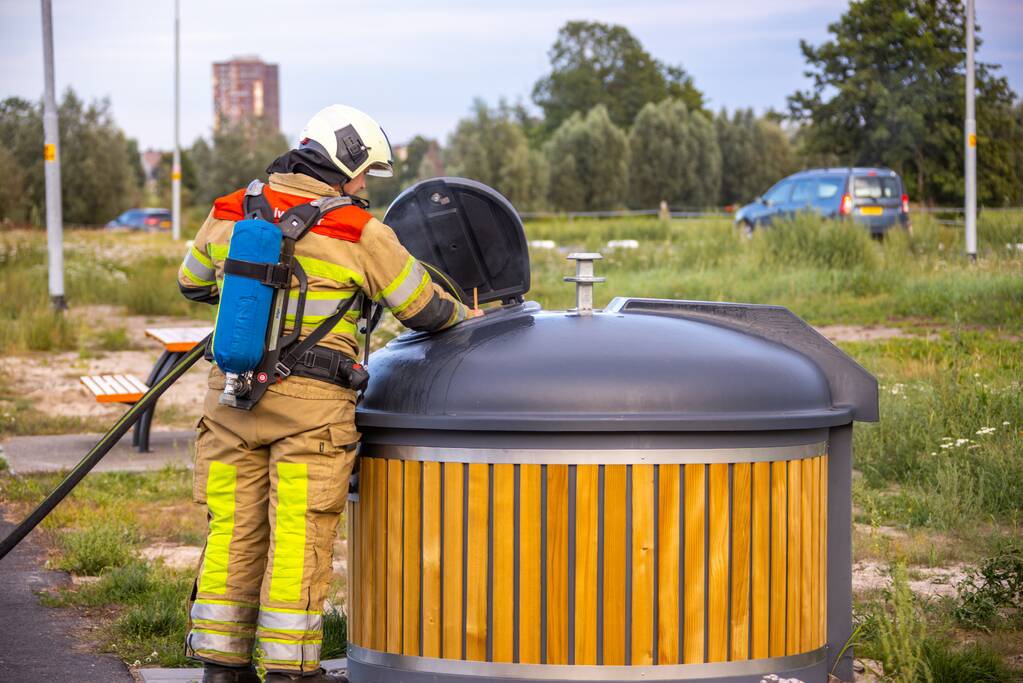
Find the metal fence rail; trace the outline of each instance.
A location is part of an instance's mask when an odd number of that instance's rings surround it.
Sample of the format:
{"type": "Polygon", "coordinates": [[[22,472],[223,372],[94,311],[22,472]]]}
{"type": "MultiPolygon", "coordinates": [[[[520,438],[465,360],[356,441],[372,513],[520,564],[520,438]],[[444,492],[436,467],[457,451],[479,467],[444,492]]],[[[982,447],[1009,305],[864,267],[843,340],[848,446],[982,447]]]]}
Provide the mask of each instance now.
{"type": "MultiPolygon", "coordinates": [[[[583,211],[556,212],[548,211],[527,211],[519,212],[520,217],[525,220],[544,219],[557,219],[570,221],[577,218],[584,219],[601,219],[657,216],[662,214],[658,209],[636,209],[630,210],[583,211]]],[[[709,208],[683,207],[666,212],[670,217],[676,219],[728,219],[734,215],[734,211],[730,211],[725,208],[709,208]]],[[[913,206],[910,211],[910,215],[914,213],[939,215],[944,214],[963,215],[964,207],[945,207],[913,206]]],[[[980,207],[980,213],[991,212],[1000,213],[1023,212],[1023,207],[980,207]]],[[[955,220],[936,218],[938,223],[953,225],[962,225],[962,218],[955,220]]]]}

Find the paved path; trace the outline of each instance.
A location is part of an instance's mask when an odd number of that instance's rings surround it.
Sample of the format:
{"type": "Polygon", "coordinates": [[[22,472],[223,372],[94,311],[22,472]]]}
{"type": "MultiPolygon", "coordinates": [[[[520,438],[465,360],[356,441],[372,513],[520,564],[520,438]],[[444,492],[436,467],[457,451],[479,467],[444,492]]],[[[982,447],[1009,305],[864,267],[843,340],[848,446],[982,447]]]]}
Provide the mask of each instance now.
{"type": "MultiPolygon", "coordinates": [[[[194,668],[145,668],[137,670],[144,683],[193,683],[201,680],[201,670],[194,668]]],[[[335,659],[333,660],[324,660],[321,664],[327,671],[334,672],[347,669],[346,659],[335,659]]]]}
{"type": "MultiPolygon", "coordinates": [[[[0,454],[5,458],[12,473],[19,474],[68,470],[74,467],[99,440],[102,434],[76,434],[72,435],[14,437],[0,445],[0,454]]],[[[172,431],[154,430],[151,434],[150,453],[138,453],[131,445],[131,433],[126,434],[121,440],[97,465],[93,471],[137,471],[158,470],[169,464],[190,468],[192,461],[191,448],[194,435],[194,430],[176,430],[172,431]]]]}
{"type": "MultiPolygon", "coordinates": [[[[131,683],[133,678],[123,663],[115,657],[77,652],[73,631],[83,624],[73,611],[43,607],[34,592],[67,583],[69,579],[65,573],[40,569],[45,560],[41,549],[30,536],[0,562],[0,674],[0,681],[74,681],[78,683],[131,683]]],[[[5,535],[15,526],[0,517],[0,537],[5,535]]]]}

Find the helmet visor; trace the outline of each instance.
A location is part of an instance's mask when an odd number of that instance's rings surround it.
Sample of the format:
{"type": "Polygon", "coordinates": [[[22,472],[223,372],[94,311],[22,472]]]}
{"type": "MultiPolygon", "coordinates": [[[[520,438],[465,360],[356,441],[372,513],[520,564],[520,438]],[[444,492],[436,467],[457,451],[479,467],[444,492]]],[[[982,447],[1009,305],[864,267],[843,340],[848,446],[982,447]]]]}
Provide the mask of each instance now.
{"type": "Polygon", "coordinates": [[[376,162],[367,167],[367,175],[375,177],[380,177],[389,178],[394,176],[393,169],[391,163],[376,162]]]}

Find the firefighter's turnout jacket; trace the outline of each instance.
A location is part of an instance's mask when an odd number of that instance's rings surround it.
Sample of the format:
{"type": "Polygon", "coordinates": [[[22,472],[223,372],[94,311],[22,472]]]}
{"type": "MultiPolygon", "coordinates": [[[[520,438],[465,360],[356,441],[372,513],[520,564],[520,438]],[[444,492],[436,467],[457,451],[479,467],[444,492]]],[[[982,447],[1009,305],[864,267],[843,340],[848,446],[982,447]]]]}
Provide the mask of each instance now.
{"type": "MultiPolygon", "coordinates": [[[[324,605],[332,573],[332,548],[359,437],[354,425],[355,395],[351,390],[312,378],[292,376],[271,388],[250,412],[219,405],[225,377],[213,367],[197,435],[193,493],[196,502],[207,505],[209,522],[207,541],[192,596],[187,651],[193,658],[227,665],[250,663],[254,647],[267,671],[312,672],[319,667],[324,605]]],[[[332,211],[296,244],[295,255],[308,275],[309,287],[302,324],[305,335],[337,309],[339,302],[360,293],[384,304],[406,327],[436,331],[465,319],[468,310],[433,283],[426,271],[397,240],[392,230],[359,207],[348,206],[332,211]]],[[[184,296],[196,301],[216,303],[234,222],[241,219],[244,189],[218,199],[181,264],[178,280],[184,296]]],[[[293,206],[320,196],[337,196],[335,189],[306,175],[272,174],[264,191],[277,217],[293,206]]],[[[355,333],[357,311],[350,313],[319,343],[356,358],[359,351],[355,333]]],[[[294,308],[286,322],[294,324],[294,308]]]]}

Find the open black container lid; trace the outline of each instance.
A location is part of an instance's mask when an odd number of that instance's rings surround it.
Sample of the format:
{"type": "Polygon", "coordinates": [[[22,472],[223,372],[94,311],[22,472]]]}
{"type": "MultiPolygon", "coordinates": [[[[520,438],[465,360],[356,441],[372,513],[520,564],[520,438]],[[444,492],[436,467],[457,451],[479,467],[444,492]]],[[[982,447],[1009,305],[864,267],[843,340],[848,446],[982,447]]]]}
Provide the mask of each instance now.
{"type": "Polygon", "coordinates": [[[492,188],[472,180],[456,177],[442,177],[419,182],[402,192],[389,207],[383,221],[395,231],[400,242],[419,260],[435,266],[449,275],[471,300],[474,287],[480,303],[499,301],[509,303],[520,300],[530,287],[530,271],[528,249],[521,219],[509,201],[492,188]]]}

